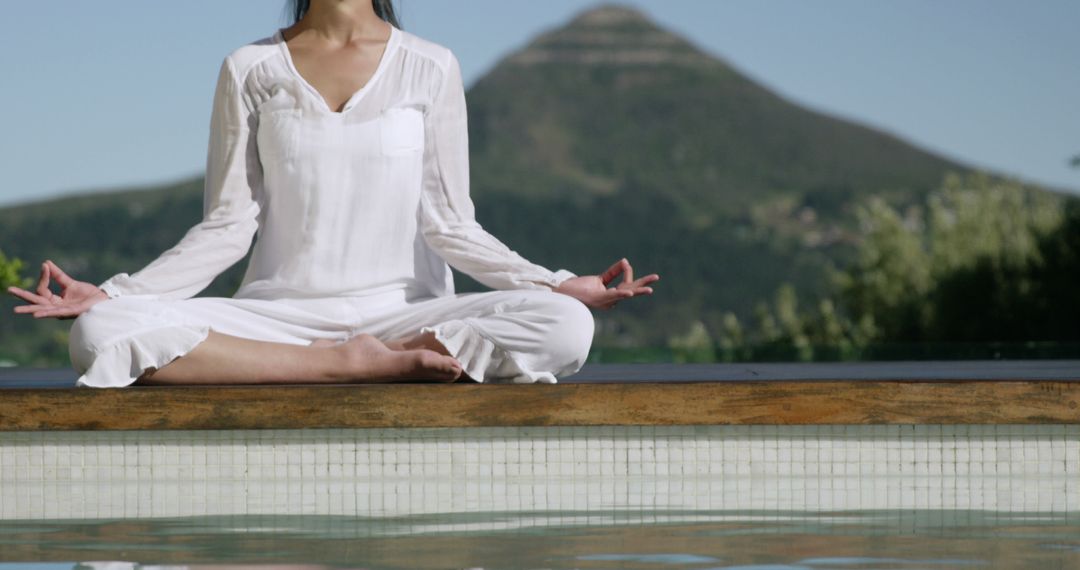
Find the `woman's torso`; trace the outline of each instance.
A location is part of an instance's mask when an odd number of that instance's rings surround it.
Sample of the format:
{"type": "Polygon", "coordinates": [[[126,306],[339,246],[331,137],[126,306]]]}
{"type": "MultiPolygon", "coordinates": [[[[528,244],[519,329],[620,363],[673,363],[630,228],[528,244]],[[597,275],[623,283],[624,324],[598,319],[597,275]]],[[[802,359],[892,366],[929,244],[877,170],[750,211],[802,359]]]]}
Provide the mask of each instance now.
{"type": "Polygon", "coordinates": [[[252,257],[236,297],[265,299],[375,295],[398,291],[407,299],[453,294],[453,282],[446,263],[426,245],[417,228],[425,149],[425,115],[440,85],[447,49],[395,28],[373,76],[350,98],[340,113],[333,112],[319,93],[295,69],[280,29],[271,36],[241,47],[229,55],[240,75],[243,94],[255,114],[249,152],[257,152],[263,179],[253,192],[260,209],[258,231],[252,257]]]}

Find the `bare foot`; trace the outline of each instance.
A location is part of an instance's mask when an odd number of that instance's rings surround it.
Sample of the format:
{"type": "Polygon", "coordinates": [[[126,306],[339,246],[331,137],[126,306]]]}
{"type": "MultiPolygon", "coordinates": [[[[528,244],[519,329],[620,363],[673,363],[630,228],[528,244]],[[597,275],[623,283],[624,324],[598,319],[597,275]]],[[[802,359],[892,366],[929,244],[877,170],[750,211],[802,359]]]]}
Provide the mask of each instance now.
{"type": "Polygon", "coordinates": [[[370,334],[362,333],[332,348],[344,355],[346,363],[347,379],[373,383],[416,380],[435,380],[445,382],[454,382],[462,375],[462,367],[455,358],[428,349],[394,350],[370,334]]]}
{"type": "MultiPolygon", "coordinates": [[[[420,349],[428,349],[443,355],[453,356],[446,348],[436,337],[434,332],[426,332],[411,337],[407,337],[390,341],[384,341],[385,345],[392,350],[399,351],[404,351],[420,349]]],[[[457,380],[457,382],[472,381],[476,381],[463,370],[457,380]]]]}

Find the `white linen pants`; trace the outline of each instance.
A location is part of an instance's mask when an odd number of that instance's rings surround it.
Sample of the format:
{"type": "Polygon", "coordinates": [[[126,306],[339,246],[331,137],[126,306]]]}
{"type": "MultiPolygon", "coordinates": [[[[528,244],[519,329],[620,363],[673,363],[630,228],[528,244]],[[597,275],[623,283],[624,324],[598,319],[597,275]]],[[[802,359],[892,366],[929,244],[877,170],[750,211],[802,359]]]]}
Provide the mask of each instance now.
{"type": "Polygon", "coordinates": [[[385,342],[430,331],[462,365],[465,372],[478,382],[557,383],[557,377],[573,374],[582,368],[591,347],[595,323],[588,307],[572,297],[551,291],[524,289],[465,293],[406,301],[402,290],[373,296],[270,300],[220,297],[198,297],[181,300],[162,300],[136,294],[101,301],[74,319],[70,333],[69,352],[73,366],[80,375],[75,385],[89,387],[122,387],[130,385],[149,368],[160,368],[193,349],[208,336],[210,330],[250,339],[306,345],[317,339],[341,341],[366,332],[385,342]]]}

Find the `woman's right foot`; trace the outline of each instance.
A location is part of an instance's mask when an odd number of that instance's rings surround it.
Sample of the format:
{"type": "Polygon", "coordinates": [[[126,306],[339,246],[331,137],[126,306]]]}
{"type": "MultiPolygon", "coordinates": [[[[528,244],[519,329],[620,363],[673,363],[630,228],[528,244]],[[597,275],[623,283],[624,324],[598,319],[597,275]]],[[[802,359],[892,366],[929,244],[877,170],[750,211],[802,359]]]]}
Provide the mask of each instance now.
{"type": "Polygon", "coordinates": [[[342,373],[345,379],[368,383],[377,383],[416,380],[433,380],[452,383],[462,375],[462,367],[455,358],[427,349],[403,350],[393,350],[372,335],[362,333],[332,348],[343,356],[344,365],[342,373]]]}

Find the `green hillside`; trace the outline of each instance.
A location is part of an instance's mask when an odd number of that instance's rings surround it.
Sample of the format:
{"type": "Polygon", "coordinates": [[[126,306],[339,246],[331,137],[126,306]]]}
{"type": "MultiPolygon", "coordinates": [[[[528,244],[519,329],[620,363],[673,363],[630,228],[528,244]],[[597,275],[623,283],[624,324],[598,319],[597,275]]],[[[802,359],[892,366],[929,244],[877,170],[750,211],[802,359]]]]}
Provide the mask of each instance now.
{"type": "Polygon", "coordinates": [[[657,272],[663,277],[652,300],[626,303],[602,319],[601,338],[606,342],[662,344],[694,318],[714,323],[725,310],[748,319],[754,302],[784,280],[794,283],[802,296],[813,297],[823,291],[822,267],[828,260],[844,265],[854,240],[853,200],[869,194],[885,195],[896,205],[916,204],[950,172],[968,169],[914,147],[886,133],[814,112],[783,99],[683,38],[656,25],[638,10],[607,5],[585,12],[512,53],[473,86],[469,93],[473,188],[480,220],[522,253],[544,262],[597,273],[618,257],[627,256],[642,273],[657,272]]]}
{"type": "Polygon", "coordinates": [[[658,27],[637,10],[608,5],[582,14],[565,26],[544,34],[507,58],[471,88],[469,99],[477,197],[499,192],[573,200],[585,206],[598,195],[620,195],[627,199],[658,192],[676,204],[683,222],[702,228],[728,217],[737,217],[771,197],[799,198],[827,219],[839,219],[840,207],[854,195],[871,189],[909,198],[938,185],[947,170],[963,168],[912,146],[887,134],[807,110],[781,98],[675,34],[658,27]]]}
{"type": "MultiPolygon", "coordinates": [[[[598,273],[626,255],[640,274],[660,273],[653,297],[627,301],[611,312],[598,311],[597,346],[663,345],[697,319],[711,326],[727,311],[749,320],[755,302],[770,295],[782,280],[795,285],[801,298],[814,298],[825,289],[823,268],[829,263],[844,266],[851,257],[855,235],[854,201],[877,194],[900,206],[919,203],[948,173],[969,171],[885,133],[799,107],[738,73],[730,65],[655,24],[637,10],[604,5],[579,15],[565,26],[546,33],[506,58],[468,91],[473,192],[480,224],[527,258],[552,268],[565,267],[581,274],[598,273]]],[[[120,271],[134,272],[173,245],[201,217],[201,178],[174,185],[64,198],[0,209],[0,251],[26,261],[34,278],[41,259],[51,258],[76,278],[97,283],[120,271]]],[[[0,318],[0,356],[27,363],[64,362],[66,321],[0,318]]],[[[246,257],[200,295],[229,296],[240,283],[246,257]]],[[[483,290],[477,283],[458,275],[459,291],[483,290]]],[[[8,296],[0,308],[9,316],[16,301],[8,296]]]]}

